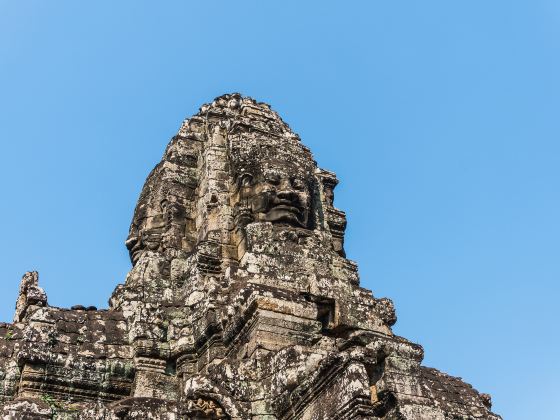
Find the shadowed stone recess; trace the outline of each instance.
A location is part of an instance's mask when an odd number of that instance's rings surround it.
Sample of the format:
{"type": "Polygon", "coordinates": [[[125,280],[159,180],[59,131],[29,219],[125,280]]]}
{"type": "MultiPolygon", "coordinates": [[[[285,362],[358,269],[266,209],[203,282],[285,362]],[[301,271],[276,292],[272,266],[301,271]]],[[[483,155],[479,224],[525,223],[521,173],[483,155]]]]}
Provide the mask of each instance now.
{"type": "Polygon", "coordinates": [[[26,273],[22,279],[13,323],[0,323],[0,411],[5,419],[198,419],[323,420],[332,419],[443,420],[501,419],[491,412],[490,396],[481,394],[460,379],[421,365],[423,348],[393,334],[391,327],[397,320],[392,302],[360,287],[356,263],[346,258],[344,250],[345,213],[334,207],[335,174],[318,167],[310,151],[269,106],[238,94],[227,94],[201,107],[199,113],[184,121],[177,135],[171,139],[162,159],[147,177],[135,210],[126,244],[133,267],[110,297],[108,311],[75,304],[70,310],[50,306],[36,272],[26,273]]]}

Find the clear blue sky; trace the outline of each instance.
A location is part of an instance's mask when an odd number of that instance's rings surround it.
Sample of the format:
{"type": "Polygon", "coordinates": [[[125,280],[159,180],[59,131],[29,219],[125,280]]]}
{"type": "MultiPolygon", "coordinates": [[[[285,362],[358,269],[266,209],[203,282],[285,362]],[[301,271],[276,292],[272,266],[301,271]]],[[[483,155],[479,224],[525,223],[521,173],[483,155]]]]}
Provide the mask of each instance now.
{"type": "Polygon", "coordinates": [[[76,304],[105,306],[108,296],[130,268],[124,242],[140,187],[184,117],[196,112],[199,105],[225,92],[238,91],[272,104],[312,150],[320,166],[335,171],[341,180],[335,204],[348,213],[347,254],[359,263],[363,286],[394,300],[399,318],[395,332],[425,346],[425,364],[456,375],[493,396],[495,410],[509,420],[559,419],[552,403],[558,399],[559,362],[558,301],[560,294],[560,1],[458,0],[331,2],[283,2],[0,1],[0,216],[4,238],[0,245],[0,320],[11,320],[21,274],[37,269],[51,304],[64,307],[76,304]]]}

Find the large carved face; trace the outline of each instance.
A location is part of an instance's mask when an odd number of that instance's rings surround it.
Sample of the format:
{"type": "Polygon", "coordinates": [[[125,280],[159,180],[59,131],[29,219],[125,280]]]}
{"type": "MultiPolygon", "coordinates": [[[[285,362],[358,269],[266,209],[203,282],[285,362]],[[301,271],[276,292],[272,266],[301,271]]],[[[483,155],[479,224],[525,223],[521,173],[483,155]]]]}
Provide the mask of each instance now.
{"type": "Polygon", "coordinates": [[[261,168],[257,168],[251,173],[244,173],[238,176],[237,183],[239,194],[239,204],[251,213],[254,221],[264,221],[276,223],[285,223],[293,226],[309,228],[309,220],[311,196],[311,177],[304,171],[300,170],[292,165],[277,163],[264,163],[261,168]]]}

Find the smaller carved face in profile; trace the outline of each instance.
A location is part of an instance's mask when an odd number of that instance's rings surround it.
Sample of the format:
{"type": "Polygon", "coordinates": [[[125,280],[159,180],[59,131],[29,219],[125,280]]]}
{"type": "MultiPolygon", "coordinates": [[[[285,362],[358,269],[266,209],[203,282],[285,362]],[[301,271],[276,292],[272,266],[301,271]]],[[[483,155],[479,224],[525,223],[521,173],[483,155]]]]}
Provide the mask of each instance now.
{"type": "Polygon", "coordinates": [[[163,215],[159,214],[150,217],[146,217],[146,206],[141,206],[136,210],[138,211],[125,244],[128,250],[133,265],[135,265],[144,251],[156,251],[160,247],[162,240],[162,235],[165,225],[165,221],[163,215]]]}
{"type": "Polygon", "coordinates": [[[129,251],[131,260],[133,265],[138,261],[142,253],[147,250],[154,251],[158,250],[161,242],[161,229],[155,228],[157,229],[147,229],[143,230],[138,234],[131,234],[126,241],[125,244],[129,251]]]}
{"type": "Polygon", "coordinates": [[[246,173],[239,176],[237,180],[237,185],[239,189],[239,198],[240,204],[249,210],[256,221],[264,221],[276,223],[284,223],[298,227],[309,228],[310,200],[310,184],[306,176],[295,171],[291,174],[284,170],[277,170],[270,168],[257,175],[246,173]]]}

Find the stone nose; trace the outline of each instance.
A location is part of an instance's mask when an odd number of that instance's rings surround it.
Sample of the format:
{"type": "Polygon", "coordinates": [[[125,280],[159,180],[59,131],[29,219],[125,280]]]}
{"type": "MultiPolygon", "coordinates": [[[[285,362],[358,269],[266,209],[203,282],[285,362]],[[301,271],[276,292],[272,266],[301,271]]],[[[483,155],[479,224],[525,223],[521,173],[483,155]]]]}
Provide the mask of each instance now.
{"type": "Polygon", "coordinates": [[[278,200],[282,201],[286,201],[293,202],[297,200],[297,195],[296,193],[291,186],[287,188],[284,188],[280,189],[276,192],[276,196],[278,200]]]}
{"type": "Polygon", "coordinates": [[[131,236],[133,237],[129,237],[125,242],[125,245],[129,251],[133,249],[136,244],[138,243],[139,239],[137,236],[131,236]]]}

